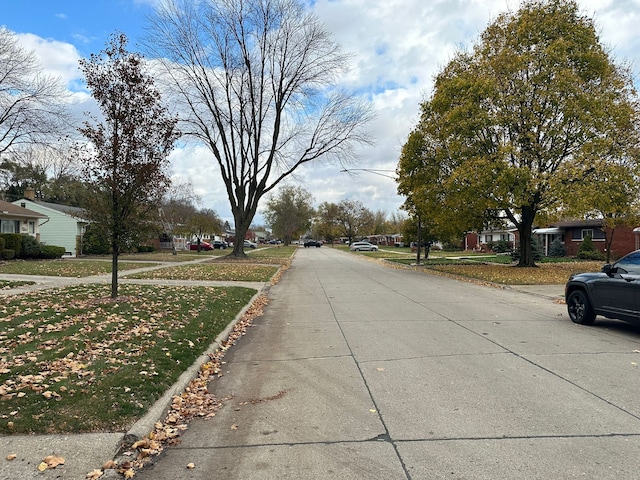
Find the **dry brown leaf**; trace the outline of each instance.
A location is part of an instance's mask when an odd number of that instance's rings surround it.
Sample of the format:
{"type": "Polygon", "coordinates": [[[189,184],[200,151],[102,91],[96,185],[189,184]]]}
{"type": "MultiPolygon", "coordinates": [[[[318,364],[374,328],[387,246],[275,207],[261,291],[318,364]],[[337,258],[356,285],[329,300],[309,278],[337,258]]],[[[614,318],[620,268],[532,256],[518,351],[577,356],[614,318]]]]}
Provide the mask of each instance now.
{"type": "Polygon", "coordinates": [[[231,430],[236,430],[238,429],[238,425],[237,424],[233,424],[231,427],[231,430]]]}
{"type": "Polygon", "coordinates": [[[48,467],[47,463],[43,462],[42,462],[37,466],[38,471],[43,472],[47,470],[48,468],[48,467]]]}
{"type": "Polygon", "coordinates": [[[96,480],[101,477],[103,476],[103,474],[102,470],[98,469],[94,469],[94,470],[88,473],[87,474],[85,478],[91,480],[96,480]]]}
{"type": "Polygon", "coordinates": [[[130,479],[134,477],[135,476],[135,472],[133,469],[129,469],[125,471],[123,475],[125,479],[130,479]]]}
{"type": "Polygon", "coordinates": [[[47,467],[51,469],[55,468],[59,465],[63,465],[65,463],[65,459],[62,457],[58,457],[53,455],[49,455],[51,456],[48,456],[43,459],[43,463],[46,463],[47,467]]]}
{"type": "Polygon", "coordinates": [[[109,460],[103,464],[102,469],[105,470],[110,469],[114,469],[118,468],[118,464],[113,460],[109,460]]]}
{"type": "Polygon", "coordinates": [[[13,454],[10,454],[6,456],[6,460],[11,461],[18,457],[17,456],[15,453],[11,453],[13,454]]]}
{"type": "Polygon", "coordinates": [[[195,464],[194,463],[190,463],[188,464],[187,465],[187,469],[193,469],[195,468],[195,464]]]}

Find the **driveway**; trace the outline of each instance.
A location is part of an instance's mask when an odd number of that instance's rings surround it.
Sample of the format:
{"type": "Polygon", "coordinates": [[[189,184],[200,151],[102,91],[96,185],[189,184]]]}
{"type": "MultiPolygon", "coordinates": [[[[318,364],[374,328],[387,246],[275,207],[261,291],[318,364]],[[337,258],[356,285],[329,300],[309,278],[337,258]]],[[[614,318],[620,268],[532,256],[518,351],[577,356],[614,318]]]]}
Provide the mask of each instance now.
{"type": "Polygon", "coordinates": [[[210,387],[219,398],[227,398],[224,408],[213,419],[193,422],[179,443],[135,477],[143,479],[382,479],[605,479],[638,478],[640,439],[640,404],[637,399],[640,383],[640,330],[600,318],[594,327],[575,326],[567,317],[565,307],[547,298],[513,290],[496,289],[408,270],[394,269],[329,248],[299,250],[289,271],[270,292],[270,303],[264,314],[228,354],[223,374],[210,387]]]}

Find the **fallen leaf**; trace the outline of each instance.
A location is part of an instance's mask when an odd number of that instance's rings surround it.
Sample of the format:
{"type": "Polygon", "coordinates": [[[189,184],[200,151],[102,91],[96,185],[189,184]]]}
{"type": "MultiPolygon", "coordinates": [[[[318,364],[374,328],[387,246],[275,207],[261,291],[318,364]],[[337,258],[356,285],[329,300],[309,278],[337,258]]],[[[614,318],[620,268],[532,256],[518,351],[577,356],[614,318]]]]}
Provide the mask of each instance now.
{"type": "Polygon", "coordinates": [[[65,459],[62,457],[58,457],[53,455],[49,455],[51,456],[48,456],[43,459],[43,463],[46,463],[48,468],[52,469],[57,467],[58,465],[62,465],[65,463],[65,459]]]}
{"type": "Polygon", "coordinates": [[[130,479],[134,477],[135,475],[135,471],[132,469],[128,469],[123,474],[125,479],[130,479]]]}
{"type": "Polygon", "coordinates": [[[238,429],[238,425],[237,424],[233,424],[231,427],[231,430],[236,430],[238,429]]]}
{"type": "Polygon", "coordinates": [[[42,462],[37,466],[38,471],[43,472],[47,470],[48,468],[48,467],[47,463],[43,462],[42,462]]]}
{"type": "Polygon", "coordinates": [[[193,469],[195,468],[195,464],[194,463],[190,463],[188,464],[187,465],[187,469],[193,469]]]}
{"type": "Polygon", "coordinates": [[[116,469],[118,466],[118,464],[113,460],[109,460],[103,464],[102,468],[103,470],[112,469],[116,469]]]}
{"type": "Polygon", "coordinates": [[[102,470],[98,469],[94,469],[94,470],[88,473],[87,474],[85,478],[91,480],[95,480],[103,476],[103,474],[102,470]]]}
{"type": "Polygon", "coordinates": [[[6,460],[10,461],[15,459],[16,457],[17,459],[17,455],[15,454],[10,454],[6,456],[6,460]]]}

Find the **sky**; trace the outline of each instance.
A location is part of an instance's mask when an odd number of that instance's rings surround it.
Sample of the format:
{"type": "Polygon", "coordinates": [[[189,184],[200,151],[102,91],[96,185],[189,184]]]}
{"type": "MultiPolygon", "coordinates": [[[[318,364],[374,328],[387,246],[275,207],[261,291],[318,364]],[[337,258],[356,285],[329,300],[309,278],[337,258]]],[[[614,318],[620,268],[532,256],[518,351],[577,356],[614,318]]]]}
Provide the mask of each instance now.
{"type": "MultiPolygon", "coordinates": [[[[316,206],[323,202],[337,203],[343,200],[358,200],[373,212],[382,211],[388,215],[399,212],[404,199],[397,195],[394,174],[402,146],[419,119],[420,103],[431,95],[434,75],[443,69],[455,52],[472,47],[484,29],[502,12],[517,10],[520,1],[512,0],[314,0],[311,7],[344,51],[352,54],[351,71],[340,80],[344,86],[356,90],[371,99],[376,117],[369,127],[376,143],[356,150],[359,161],[346,172],[338,165],[320,161],[304,165],[291,181],[312,193],[316,206]]],[[[60,77],[75,99],[73,109],[77,114],[90,109],[91,101],[78,68],[78,60],[103,50],[110,34],[116,31],[125,33],[129,39],[129,50],[136,50],[136,42],[144,36],[148,20],[159,0],[1,0],[0,24],[17,34],[21,44],[36,54],[45,72],[60,77]]],[[[637,78],[640,67],[640,0],[578,0],[583,12],[593,18],[603,43],[617,62],[629,63],[637,78]]],[[[206,148],[191,145],[178,147],[171,155],[172,175],[177,182],[190,182],[201,200],[197,208],[214,209],[223,219],[233,223],[226,192],[214,159],[206,148]]],[[[259,225],[265,221],[259,212],[254,222],[259,225]]]]}

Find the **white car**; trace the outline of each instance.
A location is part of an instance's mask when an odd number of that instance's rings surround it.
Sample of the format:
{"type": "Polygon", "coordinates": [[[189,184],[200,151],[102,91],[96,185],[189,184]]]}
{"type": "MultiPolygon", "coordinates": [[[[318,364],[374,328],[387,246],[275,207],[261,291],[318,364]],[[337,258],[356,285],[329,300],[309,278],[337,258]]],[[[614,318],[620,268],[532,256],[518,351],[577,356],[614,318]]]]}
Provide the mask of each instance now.
{"type": "Polygon", "coordinates": [[[378,251],[378,247],[368,242],[354,242],[349,247],[351,251],[378,251]]]}
{"type": "Polygon", "coordinates": [[[246,247],[254,249],[257,247],[257,244],[248,240],[244,240],[244,247],[246,247]]]}

